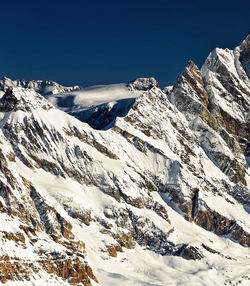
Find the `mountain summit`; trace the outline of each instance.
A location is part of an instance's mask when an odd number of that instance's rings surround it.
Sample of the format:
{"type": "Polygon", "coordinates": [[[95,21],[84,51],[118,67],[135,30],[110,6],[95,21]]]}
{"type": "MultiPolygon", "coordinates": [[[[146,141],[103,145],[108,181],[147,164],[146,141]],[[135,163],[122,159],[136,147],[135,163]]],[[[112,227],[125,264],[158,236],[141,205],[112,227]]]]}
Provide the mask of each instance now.
{"type": "Polygon", "coordinates": [[[200,70],[191,60],[174,85],[162,90],[155,78],[140,78],[130,83],[84,88],[79,86],[64,87],[52,81],[29,81],[4,78],[0,81],[0,280],[4,285],[159,285],[249,285],[250,243],[250,124],[249,35],[232,51],[217,48],[211,52],[200,70]]]}

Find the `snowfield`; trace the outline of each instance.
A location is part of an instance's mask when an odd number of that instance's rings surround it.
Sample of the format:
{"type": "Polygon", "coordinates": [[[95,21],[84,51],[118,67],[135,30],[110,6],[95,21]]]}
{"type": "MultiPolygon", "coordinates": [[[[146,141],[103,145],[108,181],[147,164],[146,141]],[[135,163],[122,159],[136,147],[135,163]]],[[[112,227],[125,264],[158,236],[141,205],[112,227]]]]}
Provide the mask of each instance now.
{"type": "Polygon", "coordinates": [[[74,91],[66,93],[59,93],[54,95],[46,96],[49,101],[54,105],[59,107],[74,108],[88,108],[106,103],[111,103],[122,99],[139,97],[140,93],[139,91],[133,91],[129,90],[128,85],[124,83],[119,84],[115,84],[94,86],[90,87],[84,88],[78,91],[74,91]]]}

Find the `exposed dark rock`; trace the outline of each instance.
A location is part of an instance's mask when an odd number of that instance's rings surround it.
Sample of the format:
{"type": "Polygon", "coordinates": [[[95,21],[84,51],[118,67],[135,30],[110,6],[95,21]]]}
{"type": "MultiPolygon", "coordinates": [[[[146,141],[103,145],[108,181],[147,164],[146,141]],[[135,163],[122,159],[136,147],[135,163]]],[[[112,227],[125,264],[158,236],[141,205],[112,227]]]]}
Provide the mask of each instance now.
{"type": "Polygon", "coordinates": [[[212,231],[218,235],[226,235],[230,237],[244,246],[250,246],[250,234],[245,231],[244,230],[235,220],[231,220],[221,215],[217,212],[212,210],[207,207],[207,211],[203,211],[202,209],[198,209],[195,216],[194,221],[196,223],[207,230],[212,231]]]}
{"type": "Polygon", "coordinates": [[[10,88],[8,89],[7,89],[5,93],[1,99],[0,100],[0,112],[9,112],[13,110],[17,104],[18,102],[18,100],[14,94],[12,89],[10,88]]]}
{"type": "Polygon", "coordinates": [[[203,258],[204,257],[197,248],[192,246],[185,245],[180,249],[181,251],[180,256],[185,259],[190,260],[199,260],[203,258]]]}

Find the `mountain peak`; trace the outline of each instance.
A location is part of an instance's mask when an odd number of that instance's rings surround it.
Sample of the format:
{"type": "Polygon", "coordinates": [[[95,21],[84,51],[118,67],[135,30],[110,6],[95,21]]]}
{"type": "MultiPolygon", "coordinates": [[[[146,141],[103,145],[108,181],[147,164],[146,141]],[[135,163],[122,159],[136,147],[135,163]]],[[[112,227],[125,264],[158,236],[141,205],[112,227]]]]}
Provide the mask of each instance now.
{"type": "Polygon", "coordinates": [[[143,91],[149,90],[154,87],[160,88],[160,86],[156,79],[152,77],[148,78],[139,78],[129,83],[130,85],[134,90],[143,91]]]}
{"type": "Polygon", "coordinates": [[[192,60],[189,60],[187,67],[187,68],[191,68],[195,66],[196,66],[192,60]]]}
{"type": "Polygon", "coordinates": [[[194,78],[195,76],[195,79],[201,82],[202,79],[200,70],[199,69],[197,65],[195,65],[195,64],[191,59],[188,63],[188,64],[185,69],[182,75],[185,75],[187,73],[191,73],[194,78]]]}
{"type": "Polygon", "coordinates": [[[13,80],[9,78],[4,76],[0,81],[0,89],[5,90],[9,87],[20,87],[28,89],[31,89],[36,91],[43,95],[56,94],[62,92],[68,92],[82,89],[82,87],[77,85],[78,86],[66,87],[61,85],[54,81],[48,80],[25,80],[21,79],[13,80]]]}
{"type": "Polygon", "coordinates": [[[240,46],[239,45],[240,53],[240,57],[239,59],[248,77],[249,80],[250,78],[250,30],[249,32],[242,42],[240,46]]]}
{"type": "Polygon", "coordinates": [[[208,104],[208,100],[206,90],[205,91],[202,75],[198,67],[194,63],[193,61],[189,61],[183,72],[177,80],[173,88],[172,93],[172,99],[181,111],[188,110],[191,112],[197,112],[197,105],[201,104],[207,106],[208,104]],[[190,100],[193,102],[192,109],[190,105],[189,107],[190,100]]]}
{"type": "Polygon", "coordinates": [[[14,112],[19,110],[31,112],[31,111],[37,109],[35,108],[41,107],[44,109],[48,110],[54,107],[41,95],[33,90],[29,89],[25,89],[21,87],[15,87],[11,86],[6,89],[6,90],[4,94],[0,99],[0,112],[7,112],[14,111],[14,112]]]}

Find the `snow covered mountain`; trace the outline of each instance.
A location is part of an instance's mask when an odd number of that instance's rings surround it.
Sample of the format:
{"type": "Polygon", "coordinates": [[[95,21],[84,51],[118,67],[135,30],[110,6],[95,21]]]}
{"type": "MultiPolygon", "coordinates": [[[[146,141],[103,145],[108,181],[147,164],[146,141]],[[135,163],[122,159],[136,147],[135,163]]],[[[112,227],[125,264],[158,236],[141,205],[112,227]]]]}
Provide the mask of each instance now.
{"type": "Polygon", "coordinates": [[[250,33],[234,51],[217,49],[211,52],[200,70],[193,62],[189,63],[173,87],[162,90],[154,78],[141,78],[129,83],[87,88],[75,87],[67,88],[53,82],[31,81],[15,81],[5,78],[0,82],[2,92],[0,102],[0,281],[3,285],[148,285],[152,286],[179,285],[249,285],[250,281],[250,131],[249,121],[250,93],[249,67],[250,33]]]}
{"type": "Polygon", "coordinates": [[[31,80],[12,80],[6,77],[3,77],[0,81],[0,89],[4,90],[4,91],[11,87],[20,87],[28,89],[32,89],[37,92],[43,95],[58,94],[56,93],[64,92],[68,92],[72,91],[81,90],[82,88],[81,86],[65,87],[53,81],[31,80]]]}

